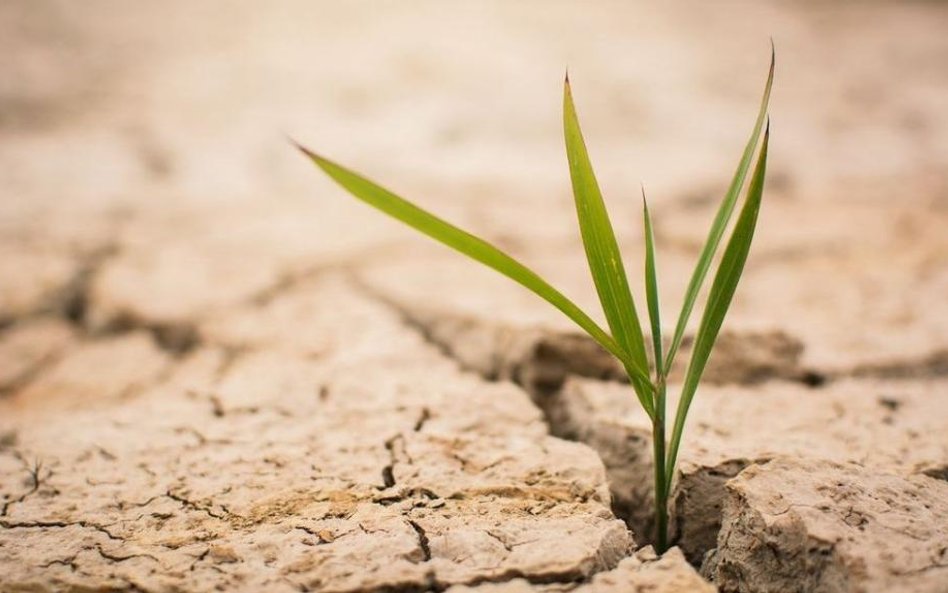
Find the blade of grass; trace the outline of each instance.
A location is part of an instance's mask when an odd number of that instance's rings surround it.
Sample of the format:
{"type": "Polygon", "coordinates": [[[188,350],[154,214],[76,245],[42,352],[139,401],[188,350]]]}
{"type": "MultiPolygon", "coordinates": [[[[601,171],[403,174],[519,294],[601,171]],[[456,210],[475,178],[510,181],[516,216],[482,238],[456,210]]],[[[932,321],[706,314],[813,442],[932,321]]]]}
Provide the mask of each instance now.
{"type": "Polygon", "coordinates": [[[655,411],[652,428],[655,506],[655,548],[662,553],[667,547],[668,536],[667,532],[668,512],[667,508],[668,488],[666,484],[665,457],[666,444],[665,437],[665,404],[666,391],[665,380],[661,374],[662,368],[662,336],[659,304],[654,232],[643,186],[642,192],[646,253],[645,258],[645,281],[647,302],[652,336],[655,376],[655,411]]]}
{"type": "Polygon", "coordinates": [[[429,213],[369,180],[297,144],[298,148],[331,178],[355,197],[442,243],[495,270],[517,282],[545,300],[565,314],[604,348],[619,359],[626,366],[633,364],[628,353],[604,330],[574,303],[530,269],[487,242],[429,213]]]}
{"type": "Polygon", "coordinates": [[[744,268],[754,233],[760,207],[766,171],[769,139],[769,125],[768,121],[757,163],[748,189],[747,196],[723,255],[712,285],[695,341],[692,355],[684,380],[671,436],[666,466],[666,485],[670,486],[685,422],[690,405],[744,268]]]}
{"type": "Polygon", "coordinates": [[[643,210],[646,248],[645,267],[645,280],[647,304],[651,328],[654,357],[654,363],[656,371],[656,382],[658,382],[663,368],[662,357],[662,337],[658,294],[656,261],[653,230],[645,193],[643,187],[643,210]]]}
{"type": "Polygon", "coordinates": [[[689,282],[681,310],[665,362],[663,375],[668,376],[684,335],[685,330],[702,285],[710,268],[712,260],[724,234],[742,188],[765,121],[774,76],[775,54],[772,47],[771,59],[769,72],[757,119],[734,176],[714,219],[707,239],[699,256],[697,264],[689,282]]]}
{"type": "Polygon", "coordinates": [[[640,402],[646,410],[654,409],[651,384],[648,378],[648,364],[645,352],[645,342],[629,286],[616,239],[588,154],[580,127],[567,77],[564,84],[564,98],[563,109],[565,142],[578,220],[588,262],[601,304],[613,336],[621,348],[630,353],[632,366],[629,373],[640,402]],[[646,376],[644,381],[639,377],[646,376]]]}

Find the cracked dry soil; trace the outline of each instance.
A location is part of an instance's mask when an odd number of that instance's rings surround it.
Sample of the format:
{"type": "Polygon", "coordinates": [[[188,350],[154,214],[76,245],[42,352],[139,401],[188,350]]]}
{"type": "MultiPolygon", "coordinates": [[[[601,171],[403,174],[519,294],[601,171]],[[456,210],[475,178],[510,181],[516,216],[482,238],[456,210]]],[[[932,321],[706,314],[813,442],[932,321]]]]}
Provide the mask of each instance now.
{"type": "Polygon", "coordinates": [[[695,3],[543,5],[512,3],[381,5],[281,2],[128,3],[10,0],[0,5],[0,69],[17,80],[0,91],[0,592],[404,591],[501,592],[948,592],[948,240],[948,100],[946,7],[936,3],[695,3]],[[612,360],[531,295],[359,207],[313,173],[272,131],[288,129],[520,256],[589,310],[598,311],[576,234],[553,98],[564,62],[576,73],[582,115],[630,270],[642,257],[636,196],[641,176],[652,194],[666,312],[674,310],[751,115],[764,68],[758,28],[774,34],[779,50],[771,173],[758,236],[741,288],[689,419],[672,506],[675,547],[659,559],[651,549],[649,426],[612,360]],[[594,44],[564,33],[578,26],[599,32],[594,44]]]}

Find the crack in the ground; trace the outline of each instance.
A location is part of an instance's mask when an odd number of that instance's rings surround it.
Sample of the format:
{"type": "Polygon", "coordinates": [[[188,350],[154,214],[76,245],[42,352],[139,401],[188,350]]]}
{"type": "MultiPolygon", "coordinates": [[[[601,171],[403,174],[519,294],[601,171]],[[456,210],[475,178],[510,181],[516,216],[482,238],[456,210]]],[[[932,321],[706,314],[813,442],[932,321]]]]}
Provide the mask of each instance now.
{"type": "MultiPolygon", "coordinates": [[[[4,320],[5,328],[10,328],[29,321],[52,317],[64,320],[75,332],[81,344],[140,330],[149,333],[158,348],[176,358],[182,357],[200,345],[202,341],[195,322],[162,322],[139,319],[129,314],[121,314],[100,325],[96,325],[89,320],[89,312],[92,305],[93,284],[103,268],[120,253],[118,245],[112,242],[80,256],[75,272],[69,280],[50,294],[37,308],[15,318],[4,320]]],[[[14,393],[28,386],[48,369],[62,360],[69,353],[70,347],[64,347],[40,359],[8,385],[0,386],[0,397],[14,393]]]]}
{"type": "Polygon", "coordinates": [[[507,552],[511,552],[514,548],[509,544],[501,537],[490,530],[486,530],[485,533],[490,537],[502,545],[507,552]]]}
{"type": "Polygon", "coordinates": [[[74,275],[52,298],[49,310],[81,329],[87,316],[90,303],[91,286],[95,278],[108,261],[113,258],[120,252],[117,244],[112,243],[102,246],[81,258],[80,263],[74,275]]]}
{"type": "Polygon", "coordinates": [[[313,266],[305,270],[292,272],[286,271],[278,274],[275,281],[254,293],[246,300],[247,304],[260,308],[264,308],[285,293],[290,291],[306,281],[313,279],[332,272],[346,269],[346,265],[339,262],[331,263],[313,266]]]}
{"type": "MultiPolygon", "coordinates": [[[[407,456],[404,451],[404,434],[400,432],[384,441],[384,447],[389,457],[389,461],[381,470],[382,483],[381,490],[388,490],[396,486],[396,480],[394,476],[395,467],[399,462],[398,457],[400,452],[396,450],[396,445],[401,442],[402,448],[401,453],[407,456]]],[[[413,461],[408,457],[407,461],[409,464],[413,461]]]]}
{"type": "Polygon", "coordinates": [[[100,556],[109,561],[119,563],[138,558],[147,558],[157,563],[161,563],[157,558],[149,554],[138,553],[123,555],[111,552],[106,552],[101,545],[97,544],[94,549],[97,551],[100,556]]]}
{"type": "Polygon", "coordinates": [[[124,541],[124,539],[111,533],[106,527],[96,523],[84,520],[76,521],[14,521],[0,520],[0,527],[7,529],[34,529],[80,527],[94,530],[104,534],[111,540],[118,541],[124,541]]]}
{"type": "Polygon", "coordinates": [[[81,326],[91,337],[112,336],[139,331],[144,331],[150,334],[156,346],[176,358],[180,358],[197,348],[204,342],[200,334],[197,322],[186,320],[157,322],[140,318],[130,313],[126,312],[113,317],[101,326],[91,330],[85,326],[81,326]]]}
{"type": "Polygon", "coordinates": [[[217,512],[209,505],[203,505],[193,501],[184,496],[176,493],[169,489],[164,496],[179,503],[186,509],[204,513],[212,518],[225,521],[231,518],[231,514],[217,512]]]}
{"type": "Polygon", "coordinates": [[[504,583],[518,579],[521,579],[532,585],[557,585],[557,591],[569,591],[591,580],[592,575],[587,576],[577,572],[568,570],[562,571],[555,571],[543,574],[529,574],[517,569],[512,569],[496,575],[474,579],[464,584],[473,587],[484,584],[493,584],[504,583]]]}
{"type": "Polygon", "coordinates": [[[44,356],[11,380],[0,386],[0,399],[13,394],[24,388],[42,375],[47,370],[51,368],[61,361],[66,355],[69,348],[65,346],[44,356]]]}
{"type": "Polygon", "coordinates": [[[59,565],[68,566],[72,572],[75,572],[78,568],[76,561],[78,554],[73,555],[65,558],[59,559],[54,559],[47,562],[39,565],[42,568],[50,568],[55,565],[59,565]]]}
{"type": "MultiPolygon", "coordinates": [[[[91,335],[83,324],[88,310],[92,281],[106,262],[119,252],[116,244],[106,244],[78,256],[75,270],[67,281],[50,292],[33,308],[16,317],[0,319],[0,328],[7,330],[32,321],[50,317],[63,319],[82,336],[91,335]]],[[[8,384],[0,387],[0,397],[14,393],[28,385],[61,359],[67,348],[63,348],[42,358],[8,384]]]]}
{"type": "Polygon", "coordinates": [[[59,292],[53,299],[53,304],[50,310],[70,323],[86,337],[94,339],[103,336],[116,335],[139,330],[143,330],[149,333],[158,347],[176,357],[188,353],[202,343],[196,323],[185,321],[172,322],[141,319],[129,313],[122,313],[95,328],[89,318],[89,312],[92,306],[92,293],[95,280],[105,266],[121,253],[118,243],[104,246],[84,257],[74,276],[59,292]]]}
{"type": "Polygon", "coordinates": [[[428,407],[423,407],[418,419],[413,427],[413,432],[421,432],[424,428],[427,421],[431,419],[431,413],[428,407]]]}
{"type": "Polygon", "coordinates": [[[901,380],[910,379],[931,379],[948,376],[948,349],[941,349],[926,355],[914,359],[892,360],[892,361],[858,365],[849,371],[848,376],[859,378],[897,379],[901,380]]]}
{"type": "MultiPolygon", "coordinates": [[[[490,382],[503,379],[512,380],[536,397],[542,397],[558,391],[568,377],[575,376],[626,383],[627,378],[620,364],[589,337],[577,332],[510,327],[480,319],[447,313],[427,313],[404,304],[382,293],[367,282],[357,277],[352,281],[365,295],[395,312],[406,325],[418,333],[428,343],[466,369],[477,373],[490,382]],[[467,346],[471,343],[486,344],[482,349],[472,349],[467,346]]],[[[780,331],[757,333],[740,333],[726,332],[720,337],[715,354],[705,375],[705,382],[711,384],[757,384],[776,379],[803,383],[813,386],[821,385],[827,378],[819,373],[801,366],[800,360],[804,347],[799,340],[780,331]]],[[[687,336],[682,345],[685,350],[691,345],[692,338],[687,336]]],[[[684,369],[679,364],[671,375],[680,376],[684,369]]]]}
{"type": "Polygon", "coordinates": [[[262,308],[268,305],[286,293],[291,291],[306,282],[333,273],[342,273],[346,275],[354,268],[366,261],[383,261],[387,259],[397,259],[405,249],[405,244],[401,241],[389,241],[379,245],[373,245],[344,255],[334,260],[315,264],[300,270],[285,269],[277,274],[276,279],[268,285],[256,291],[245,300],[244,304],[262,308]]]}
{"type": "MultiPolygon", "coordinates": [[[[569,375],[625,383],[627,379],[621,366],[589,337],[577,332],[516,328],[451,313],[427,313],[409,306],[384,293],[357,276],[352,279],[354,285],[368,297],[388,307],[431,345],[466,369],[478,373],[486,380],[511,379],[535,396],[542,397],[558,390],[569,375]],[[487,344],[480,352],[458,347],[472,342],[487,344]]],[[[783,331],[776,330],[765,332],[723,332],[717,341],[715,351],[703,378],[705,385],[755,385],[771,381],[789,381],[817,388],[845,378],[917,379],[948,376],[948,350],[939,350],[920,357],[856,365],[832,371],[809,368],[800,363],[806,346],[800,339],[783,331]]],[[[693,336],[686,336],[682,343],[681,363],[672,371],[671,380],[681,376],[693,336]]]]}
{"type": "Polygon", "coordinates": [[[21,503],[39,490],[44,481],[52,477],[53,473],[52,469],[47,469],[45,476],[42,475],[43,463],[41,459],[35,459],[31,466],[26,460],[18,451],[14,451],[13,456],[17,458],[24,466],[29,475],[31,484],[30,489],[18,497],[5,501],[0,509],[0,517],[7,516],[9,509],[12,505],[21,503]]]}
{"type": "Polygon", "coordinates": [[[427,562],[431,560],[432,556],[428,537],[424,528],[416,521],[412,519],[408,519],[408,523],[417,535],[419,548],[422,553],[422,561],[427,562]]]}
{"type": "MultiPolygon", "coordinates": [[[[381,490],[388,490],[396,486],[396,480],[394,474],[395,467],[399,462],[399,456],[404,457],[407,464],[411,465],[413,461],[411,457],[405,449],[405,433],[400,432],[385,440],[383,444],[389,456],[389,462],[381,469],[382,483],[381,490]]],[[[431,410],[427,407],[422,407],[417,418],[412,426],[411,432],[417,433],[422,431],[425,425],[431,418],[431,410]]]]}

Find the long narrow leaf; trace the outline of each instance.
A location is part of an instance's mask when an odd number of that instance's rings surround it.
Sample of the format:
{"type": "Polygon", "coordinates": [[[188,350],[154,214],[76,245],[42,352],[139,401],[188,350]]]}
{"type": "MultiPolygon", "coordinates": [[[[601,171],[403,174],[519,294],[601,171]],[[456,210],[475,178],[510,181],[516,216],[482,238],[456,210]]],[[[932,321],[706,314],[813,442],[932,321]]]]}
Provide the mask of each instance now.
{"type": "Polygon", "coordinates": [[[682,307],[668,353],[665,359],[664,376],[669,373],[680,345],[696,300],[732,214],[752,160],[765,120],[774,77],[775,55],[772,47],[771,63],[765,89],[754,128],[745,148],[734,176],[714,219],[707,239],[699,256],[697,264],[687,287],[682,307]]]}
{"type": "Polygon", "coordinates": [[[645,342],[629,286],[616,239],[588,154],[581,131],[567,78],[564,85],[564,134],[575,202],[580,229],[591,273],[612,334],[620,346],[631,355],[632,368],[630,374],[640,402],[647,411],[651,408],[651,391],[648,380],[643,381],[635,378],[648,373],[648,364],[645,352],[645,342]]]}
{"type": "Polygon", "coordinates": [[[647,303],[651,328],[654,357],[654,363],[657,375],[661,373],[663,368],[662,357],[662,336],[659,304],[654,234],[647,202],[643,187],[643,210],[646,248],[645,267],[645,280],[647,303]]]}
{"type": "Polygon", "coordinates": [[[666,466],[667,476],[666,484],[671,481],[687,414],[691,403],[743,271],[754,234],[762,197],[769,144],[769,126],[768,122],[757,163],[748,190],[745,202],[723,255],[712,285],[695,341],[692,355],[685,377],[675,419],[666,466]]]}
{"type": "Polygon", "coordinates": [[[331,178],[355,197],[442,243],[495,270],[524,286],[560,310],[601,345],[626,365],[631,364],[631,359],[612,337],[575,304],[530,269],[487,242],[425,211],[373,182],[297,144],[298,148],[331,178]]]}

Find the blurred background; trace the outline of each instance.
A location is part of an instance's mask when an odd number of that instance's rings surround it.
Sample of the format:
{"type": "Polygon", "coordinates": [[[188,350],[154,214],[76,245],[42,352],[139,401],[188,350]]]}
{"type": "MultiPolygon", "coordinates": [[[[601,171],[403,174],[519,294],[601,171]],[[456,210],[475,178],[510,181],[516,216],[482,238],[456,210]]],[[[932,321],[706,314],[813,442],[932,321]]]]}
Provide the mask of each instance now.
{"type": "MultiPolygon", "coordinates": [[[[229,1],[3,0],[0,17],[0,326],[55,309],[93,329],[143,322],[154,327],[187,327],[215,311],[244,302],[284,280],[325,266],[355,269],[368,262],[437,261],[442,251],[345,196],[289,146],[288,135],[509,249],[554,277],[582,302],[592,302],[574,220],[561,132],[562,79],[568,66],[590,152],[631,263],[640,256],[640,182],[649,192],[665,258],[668,301],[677,303],[689,268],[753,123],[774,38],[778,65],[772,104],[773,132],[768,191],[747,285],[735,312],[734,328],[781,327],[804,342],[812,362],[830,367],[929,357],[948,343],[944,298],[948,291],[948,4],[940,2],[646,2],[229,1]]],[[[548,320],[532,297],[490,291],[474,301],[484,315],[484,300],[524,299],[505,314],[528,323],[548,320]]],[[[449,256],[445,269],[460,270],[458,304],[480,285],[473,267],[449,256]]],[[[421,272],[395,274],[420,286],[443,284],[446,272],[426,263],[421,272]]],[[[436,304],[452,303],[449,283],[436,304]]]]}

